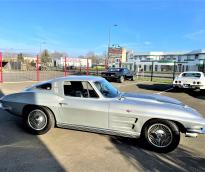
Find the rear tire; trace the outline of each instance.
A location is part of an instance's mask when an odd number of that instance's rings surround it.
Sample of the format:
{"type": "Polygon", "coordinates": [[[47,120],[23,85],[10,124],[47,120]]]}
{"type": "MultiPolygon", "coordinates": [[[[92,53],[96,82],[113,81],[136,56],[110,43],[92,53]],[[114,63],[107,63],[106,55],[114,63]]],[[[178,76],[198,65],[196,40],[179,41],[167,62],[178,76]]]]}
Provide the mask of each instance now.
{"type": "Polygon", "coordinates": [[[50,129],[54,127],[55,123],[55,120],[53,114],[46,108],[35,106],[33,107],[31,107],[24,111],[23,118],[23,122],[27,130],[31,133],[37,135],[41,135],[47,133],[50,129]]]}
{"type": "Polygon", "coordinates": [[[132,75],[131,81],[135,81],[135,77],[133,76],[132,75]]]}
{"type": "Polygon", "coordinates": [[[174,122],[166,120],[161,120],[155,119],[157,120],[152,120],[147,123],[143,127],[141,135],[141,138],[148,148],[157,152],[165,153],[173,151],[178,145],[180,141],[180,132],[177,126],[174,122]]]}

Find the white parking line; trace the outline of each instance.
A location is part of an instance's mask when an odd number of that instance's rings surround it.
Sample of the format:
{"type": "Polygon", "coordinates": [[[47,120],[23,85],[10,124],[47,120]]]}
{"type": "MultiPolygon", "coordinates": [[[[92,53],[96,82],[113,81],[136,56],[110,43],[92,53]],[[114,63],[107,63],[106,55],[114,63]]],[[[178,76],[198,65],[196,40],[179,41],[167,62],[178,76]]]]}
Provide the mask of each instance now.
{"type": "Polygon", "coordinates": [[[173,87],[170,88],[165,90],[157,93],[155,94],[161,94],[169,91],[173,89],[173,87]]]}

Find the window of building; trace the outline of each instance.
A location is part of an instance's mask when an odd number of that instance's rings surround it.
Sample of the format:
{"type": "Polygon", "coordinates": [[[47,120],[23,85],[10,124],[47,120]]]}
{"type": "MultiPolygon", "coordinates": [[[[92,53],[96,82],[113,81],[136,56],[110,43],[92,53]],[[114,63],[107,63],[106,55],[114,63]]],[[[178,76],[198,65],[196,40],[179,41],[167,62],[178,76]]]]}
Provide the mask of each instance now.
{"type": "Polygon", "coordinates": [[[152,71],[152,65],[149,66],[149,71],[152,71]]]}
{"type": "Polygon", "coordinates": [[[98,95],[90,84],[89,82],[85,81],[66,81],[64,84],[64,95],[67,96],[77,97],[88,98],[96,98],[100,97],[98,95]]]}
{"type": "Polygon", "coordinates": [[[173,71],[173,66],[167,65],[161,65],[161,71],[165,72],[169,71],[173,71]]]}
{"type": "Polygon", "coordinates": [[[146,67],[148,66],[144,65],[144,71],[148,70],[147,69],[146,67]]]}
{"type": "Polygon", "coordinates": [[[155,71],[158,71],[158,65],[155,65],[155,71]]]}

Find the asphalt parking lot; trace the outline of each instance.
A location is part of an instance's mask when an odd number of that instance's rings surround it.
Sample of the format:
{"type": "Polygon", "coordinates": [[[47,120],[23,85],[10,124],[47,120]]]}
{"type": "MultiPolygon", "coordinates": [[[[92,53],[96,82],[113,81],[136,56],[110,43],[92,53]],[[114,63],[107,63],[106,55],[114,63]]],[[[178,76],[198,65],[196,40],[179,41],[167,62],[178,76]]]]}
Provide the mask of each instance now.
{"type": "MultiPolygon", "coordinates": [[[[184,172],[189,171],[205,171],[205,136],[200,135],[198,138],[186,138],[182,135],[179,147],[173,152],[166,154],[160,154],[144,149],[142,144],[137,140],[99,134],[78,131],[56,128],[52,129],[48,134],[40,136],[35,136],[28,133],[22,128],[21,119],[17,117],[13,116],[2,110],[0,110],[0,171],[37,171],[41,172],[50,171],[86,171],[90,172],[95,171],[100,171],[104,172],[111,171],[156,171],[180,171],[184,172]]],[[[205,116],[205,94],[198,92],[176,92],[170,89],[170,85],[146,82],[134,82],[128,81],[122,84],[112,83],[122,91],[133,92],[158,93],[175,98],[196,109],[205,116]]],[[[6,83],[0,85],[0,91],[1,95],[17,92],[28,86],[32,85],[33,82],[13,84],[15,83],[6,84],[6,83]]]]}

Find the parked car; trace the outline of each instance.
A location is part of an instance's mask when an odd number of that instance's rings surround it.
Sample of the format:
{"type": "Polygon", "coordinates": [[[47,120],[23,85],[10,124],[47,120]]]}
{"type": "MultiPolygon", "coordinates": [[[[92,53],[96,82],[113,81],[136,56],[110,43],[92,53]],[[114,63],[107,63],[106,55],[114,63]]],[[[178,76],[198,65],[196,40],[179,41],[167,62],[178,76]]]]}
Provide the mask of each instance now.
{"type": "Polygon", "coordinates": [[[173,83],[173,87],[176,88],[181,88],[188,89],[186,88],[192,89],[196,89],[205,90],[205,78],[204,73],[196,71],[191,71],[189,72],[184,72],[179,75],[179,76],[174,79],[173,83]]]}
{"type": "Polygon", "coordinates": [[[50,130],[54,126],[65,128],[102,133],[127,137],[138,138],[140,137],[147,145],[159,152],[168,152],[174,150],[180,142],[180,133],[185,133],[186,136],[195,137],[199,134],[204,134],[205,120],[197,111],[177,100],[172,98],[155,94],[127,93],[121,92],[111,85],[108,81],[101,77],[87,76],[69,76],[51,80],[46,82],[35,85],[18,93],[7,95],[0,99],[1,107],[11,113],[22,117],[24,124],[31,133],[36,134],[44,134],[50,130]]]}
{"type": "Polygon", "coordinates": [[[111,68],[109,69],[107,70],[109,71],[103,72],[102,71],[101,76],[106,79],[109,80],[115,80],[121,83],[124,82],[125,79],[132,80],[134,81],[135,77],[134,79],[135,75],[134,77],[134,72],[131,71],[126,68],[111,68]]]}

